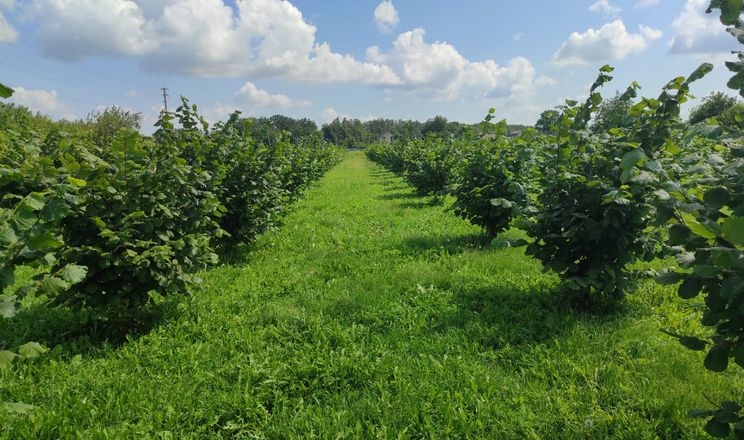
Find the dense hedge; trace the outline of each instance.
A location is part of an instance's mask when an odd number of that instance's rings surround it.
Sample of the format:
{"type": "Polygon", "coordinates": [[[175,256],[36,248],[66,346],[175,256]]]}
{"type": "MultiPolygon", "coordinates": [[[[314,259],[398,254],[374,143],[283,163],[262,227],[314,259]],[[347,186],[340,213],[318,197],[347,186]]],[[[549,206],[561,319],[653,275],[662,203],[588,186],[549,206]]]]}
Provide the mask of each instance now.
{"type": "Polygon", "coordinates": [[[245,123],[236,113],[226,122],[210,127],[185,99],[175,113],[162,115],[156,133],[149,139],[131,130],[120,130],[109,144],[99,146],[85,130],[72,134],[53,129],[44,134],[29,127],[34,119],[22,117],[25,110],[6,105],[0,111],[5,125],[0,132],[0,291],[13,285],[16,290],[2,299],[3,316],[11,316],[17,300],[28,293],[45,294],[51,305],[68,307],[80,311],[83,321],[119,335],[136,323],[154,295],[189,294],[197,281],[196,272],[218,262],[221,254],[229,252],[230,244],[248,242],[276,223],[289,206],[316,179],[341,159],[341,149],[322,143],[287,142],[288,135],[269,146],[255,141],[240,126],[245,123]],[[37,275],[29,285],[14,286],[14,271],[20,265],[36,267],[37,275]]]}

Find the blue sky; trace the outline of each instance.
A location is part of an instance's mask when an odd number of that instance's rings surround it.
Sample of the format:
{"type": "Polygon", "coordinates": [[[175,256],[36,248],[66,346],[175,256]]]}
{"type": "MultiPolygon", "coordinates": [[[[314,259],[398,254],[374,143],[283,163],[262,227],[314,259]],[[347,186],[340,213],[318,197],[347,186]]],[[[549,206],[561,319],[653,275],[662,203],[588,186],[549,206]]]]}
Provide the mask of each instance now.
{"type": "Polygon", "coordinates": [[[161,87],[168,87],[170,107],[177,105],[179,94],[188,97],[210,121],[222,120],[235,109],[252,116],[284,115],[310,118],[321,124],[337,117],[410,119],[425,120],[436,115],[467,123],[479,122],[492,106],[499,117],[514,123],[533,124],[541,112],[560,104],[564,99],[584,97],[599,68],[606,63],[615,67],[615,80],[606,87],[605,97],[638,80],[643,95],[655,96],[669,79],[692,72],[703,60],[713,62],[717,69],[694,87],[693,94],[702,97],[713,91],[724,90],[728,75],[722,61],[731,58],[730,51],[741,48],[714,16],[704,14],[709,0],[601,0],[541,1],[467,0],[392,0],[0,0],[0,81],[17,89],[13,101],[56,118],[84,118],[90,111],[116,105],[144,114],[144,132],[149,132],[162,106],[161,87]]]}

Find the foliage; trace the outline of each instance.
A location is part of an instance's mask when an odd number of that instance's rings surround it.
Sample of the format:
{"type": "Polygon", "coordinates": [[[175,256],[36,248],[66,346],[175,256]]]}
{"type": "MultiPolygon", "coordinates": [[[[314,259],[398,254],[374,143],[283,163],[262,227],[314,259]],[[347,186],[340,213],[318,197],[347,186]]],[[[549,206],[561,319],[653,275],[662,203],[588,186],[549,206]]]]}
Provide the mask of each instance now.
{"type": "MultiPolygon", "coordinates": [[[[341,158],[335,147],[314,144],[313,139],[293,145],[283,141],[273,146],[255,143],[247,132],[239,130],[238,114],[212,130],[185,98],[174,114],[163,113],[152,138],[147,140],[131,129],[118,129],[104,146],[91,141],[90,134],[77,135],[52,130],[44,137],[22,127],[29,119],[13,119],[20,131],[7,129],[0,147],[0,185],[4,195],[0,202],[1,288],[12,285],[14,268],[19,265],[38,267],[34,283],[21,289],[15,297],[32,292],[46,296],[52,305],[75,309],[92,331],[102,330],[102,336],[118,338],[138,327],[153,298],[175,294],[189,294],[198,280],[195,273],[219,261],[215,249],[230,219],[239,218],[242,222],[232,230],[232,240],[250,241],[274,221],[308,185],[341,158]]],[[[127,113],[115,109],[102,115],[101,121],[118,120],[127,113]]],[[[10,315],[15,308],[8,298],[3,299],[3,315],[10,315]]]]}
{"type": "Polygon", "coordinates": [[[710,118],[719,116],[737,104],[737,99],[719,91],[720,92],[714,92],[702,99],[702,103],[691,110],[688,120],[689,124],[693,124],[704,121],[710,118]]]}
{"type": "MultiPolygon", "coordinates": [[[[526,251],[562,277],[564,287],[576,292],[578,301],[601,307],[614,306],[633,285],[633,275],[627,267],[636,261],[654,259],[660,238],[659,233],[651,230],[659,208],[664,212],[667,197],[660,197],[654,184],[665,179],[661,158],[670,144],[671,131],[679,125],[679,106],[688,99],[689,84],[707,73],[712,66],[703,65],[686,79],[681,77],[670,81],[656,99],[643,98],[628,111],[634,124],[626,129],[614,127],[604,133],[588,132],[586,128],[592,114],[599,109],[602,99],[596,89],[611,79],[608,65],[602,68],[586,102],[581,107],[575,102],[567,102],[555,131],[545,164],[543,191],[538,197],[538,211],[528,233],[534,239],[526,251]]],[[[632,84],[621,99],[628,100],[636,95],[637,84],[632,84]]]]}
{"type": "Polygon", "coordinates": [[[509,227],[511,221],[528,207],[531,188],[534,176],[535,157],[533,149],[533,133],[526,131],[511,143],[505,136],[507,128],[505,119],[497,124],[490,124],[491,111],[485,122],[487,135],[463,150],[460,160],[464,163],[460,169],[451,192],[456,198],[453,209],[456,214],[476,225],[483,227],[487,235],[492,238],[509,227]]]}
{"type": "Polygon", "coordinates": [[[598,133],[605,133],[614,128],[626,128],[630,127],[635,123],[629,111],[633,104],[631,95],[627,93],[620,94],[618,91],[615,96],[609,99],[603,100],[599,107],[597,112],[593,119],[591,126],[592,131],[598,133]]]}
{"type": "Polygon", "coordinates": [[[141,127],[142,117],[141,113],[132,111],[116,106],[110,106],[101,111],[94,111],[88,114],[86,123],[90,125],[91,133],[94,142],[100,146],[105,146],[112,142],[115,136],[120,130],[127,129],[137,130],[141,127]]]}
{"type": "MultiPolygon", "coordinates": [[[[454,438],[701,439],[696,420],[685,417],[686,407],[706,405],[699,389],[714,397],[742,394],[743,378],[708,374],[700,367],[697,353],[682,351],[658,328],[682,323],[692,331],[700,331],[698,323],[689,320],[688,304],[675,300],[672,289],[646,282],[640,294],[628,297],[627,312],[602,319],[572,310],[555,290],[556,277],[541,272],[540,264],[517,249],[482,243],[479,228],[414,195],[405,182],[364,159],[363,152],[353,152],[321,181],[285,219],[283,228],[264,234],[242,264],[221,265],[202,273],[204,293],[178,305],[179,316],[149,334],[115,347],[57,346],[40,362],[19,362],[0,378],[0,398],[37,405],[30,417],[0,412],[0,438],[178,438],[454,438]]],[[[42,309],[18,317],[13,328],[0,326],[0,340],[12,340],[9,334],[27,326],[54,327],[62,325],[42,309]]],[[[508,231],[508,239],[523,236],[517,231],[508,231]]]]}
{"type": "Polygon", "coordinates": [[[553,126],[554,128],[560,119],[561,112],[557,110],[551,109],[542,112],[538,120],[535,124],[535,128],[538,132],[546,134],[551,133],[553,126]]]}

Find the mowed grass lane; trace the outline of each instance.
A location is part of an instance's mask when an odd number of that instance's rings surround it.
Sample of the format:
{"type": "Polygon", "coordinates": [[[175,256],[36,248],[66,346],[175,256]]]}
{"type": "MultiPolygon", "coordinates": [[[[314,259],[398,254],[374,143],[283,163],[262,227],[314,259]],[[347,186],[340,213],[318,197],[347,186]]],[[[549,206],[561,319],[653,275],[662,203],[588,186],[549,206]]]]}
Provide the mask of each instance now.
{"type": "Polygon", "coordinates": [[[701,354],[686,350],[659,329],[676,327],[698,332],[696,311],[669,290],[647,284],[630,297],[624,311],[598,318],[569,308],[556,291],[556,278],[542,273],[538,263],[517,249],[482,242],[480,231],[428,199],[418,197],[399,179],[368,161],[360,151],[352,153],[308,192],[280,228],[262,236],[241,263],[209,270],[198,295],[177,305],[180,310],[149,333],[122,346],[82,350],[79,355],[66,344],[34,362],[21,363],[0,374],[0,401],[21,401],[38,407],[26,415],[0,413],[0,434],[6,438],[534,438],[704,438],[701,421],[686,418],[688,408],[711,406],[707,399],[744,399],[742,375],[736,373],[716,374],[704,371],[701,354]]]}

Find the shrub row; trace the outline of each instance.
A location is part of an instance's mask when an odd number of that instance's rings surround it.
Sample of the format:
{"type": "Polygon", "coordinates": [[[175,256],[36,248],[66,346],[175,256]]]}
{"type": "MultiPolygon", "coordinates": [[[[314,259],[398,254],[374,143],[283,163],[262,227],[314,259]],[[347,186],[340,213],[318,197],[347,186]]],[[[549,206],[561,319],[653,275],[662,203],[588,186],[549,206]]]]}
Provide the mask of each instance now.
{"type": "Polygon", "coordinates": [[[17,299],[32,292],[45,295],[51,305],[69,307],[81,312],[82,320],[111,334],[121,334],[137,323],[151,298],[173,294],[189,294],[197,281],[196,272],[218,262],[221,256],[228,255],[232,244],[249,242],[277,222],[290,204],[315,180],[341,159],[341,149],[327,144],[290,143],[288,135],[268,145],[252,140],[237,113],[211,128],[185,99],[175,113],[163,114],[151,139],[130,130],[119,131],[106,146],[93,142],[91,136],[52,131],[43,137],[23,124],[3,127],[0,141],[0,292],[14,285],[14,272],[19,265],[36,267],[37,275],[28,283],[3,296],[2,315],[12,316],[17,299]]]}

